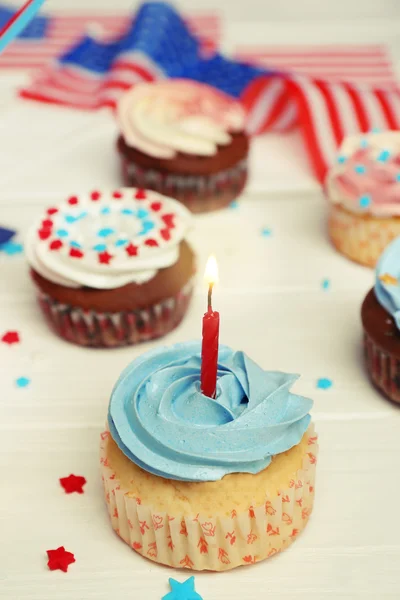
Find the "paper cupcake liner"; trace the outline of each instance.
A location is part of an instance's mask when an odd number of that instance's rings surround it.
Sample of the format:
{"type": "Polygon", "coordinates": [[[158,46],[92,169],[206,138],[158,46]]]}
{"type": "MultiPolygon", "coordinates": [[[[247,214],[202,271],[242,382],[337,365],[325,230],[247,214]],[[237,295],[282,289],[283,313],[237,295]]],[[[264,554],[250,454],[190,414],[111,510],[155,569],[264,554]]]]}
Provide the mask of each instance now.
{"type": "Polygon", "coordinates": [[[400,361],[377,346],[369,335],[364,330],[364,353],[367,370],[374,385],[385,395],[391,400],[400,404],[400,361]]]}
{"type": "Polygon", "coordinates": [[[374,267],[383,251],[390,242],[396,237],[400,235],[400,218],[380,218],[371,216],[352,213],[348,211],[339,205],[331,205],[328,225],[330,238],[336,249],[347,257],[354,261],[370,267],[374,267]]]}
{"type": "Polygon", "coordinates": [[[38,299],[43,312],[49,325],[61,338],[79,345],[95,347],[115,347],[147,341],[165,335],[177,326],[182,319],[188,307],[191,298],[193,287],[193,281],[189,281],[178,294],[161,302],[142,309],[109,313],[107,312],[102,313],[91,310],[87,311],[58,301],[38,290],[38,299]]]}
{"type": "Polygon", "coordinates": [[[128,160],[125,156],[121,155],[124,184],[128,186],[154,190],[162,194],[176,199],[184,204],[194,213],[206,212],[216,210],[226,206],[241,194],[247,181],[247,159],[242,160],[230,169],[214,174],[203,176],[188,175],[167,173],[150,169],[145,169],[128,160]]]}
{"type": "Polygon", "coordinates": [[[134,497],[122,488],[107,459],[107,442],[110,432],[105,430],[101,435],[101,464],[106,503],[113,528],[120,537],[139,554],[154,561],[171,567],[198,570],[222,571],[257,562],[279,553],[291,544],[306,525],[313,507],[316,465],[318,446],[314,429],[311,425],[308,431],[309,441],[308,451],[304,456],[302,469],[298,470],[294,477],[287,481],[287,487],[279,491],[277,496],[265,498],[265,502],[260,506],[249,506],[246,511],[237,512],[233,507],[229,516],[216,516],[212,518],[200,514],[189,516],[154,511],[151,506],[144,505],[139,497],[134,497]]]}

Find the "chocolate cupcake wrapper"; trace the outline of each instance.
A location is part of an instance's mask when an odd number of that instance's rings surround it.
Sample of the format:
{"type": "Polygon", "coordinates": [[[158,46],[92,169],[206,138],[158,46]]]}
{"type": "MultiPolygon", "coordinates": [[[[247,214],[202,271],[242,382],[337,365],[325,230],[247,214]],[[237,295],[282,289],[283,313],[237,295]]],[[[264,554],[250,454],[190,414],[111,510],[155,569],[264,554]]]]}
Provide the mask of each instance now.
{"type": "Polygon", "coordinates": [[[400,403],[400,360],[396,359],[376,345],[370,336],[364,330],[364,353],[367,370],[374,385],[390,399],[395,402],[400,403]]]}
{"type": "Polygon", "coordinates": [[[396,237],[400,235],[400,218],[382,218],[353,214],[343,208],[339,205],[332,205],[330,210],[329,221],[329,234],[332,242],[337,250],[352,260],[367,266],[374,267],[383,251],[390,242],[396,237]]]}
{"type": "Polygon", "coordinates": [[[115,347],[147,341],[167,334],[179,324],[188,308],[193,288],[193,282],[191,279],[180,292],[173,297],[164,300],[147,308],[130,311],[123,311],[115,313],[100,313],[92,310],[88,311],[58,302],[38,289],[38,297],[40,305],[48,323],[58,336],[66,340],[82,346],[101,347],[115,347]]]}
{"type": "Polygon", "coordinates": [[[195,213],[210,211],[218,209],[227,205],[240,195],[244,188],[247,180],[247,159],[242,160],[230,169],[214,174],[203,176],[176,174],[171,174],[151,169],[143,169],[122,155],[123,182],[128,186],[154,190],[162,194],[179,200],[195,213]]]}
{"type": "Polygon", "coordinates": [[[124,491],[108,462],[106,449],[109,431],[101,433],[101,464],[106,503],[113,528],[120,537],[138,553],[156,562],[173,567],[200,570],[222,571],[257,562],[280,552],[290,545],[304,528],[313,508],[316,463],[318,450],[317,437],[311,424],[307,433],[309,437],[309,451],[305,454],[302,467],[279,493],[273,498],[266,497],[262,506],[249,506],[245,512],[237,512],[233,507],[229,516],[218,516],[214,518],[201,514],[188,516],[155,512],[138,498],[124,491]]]}

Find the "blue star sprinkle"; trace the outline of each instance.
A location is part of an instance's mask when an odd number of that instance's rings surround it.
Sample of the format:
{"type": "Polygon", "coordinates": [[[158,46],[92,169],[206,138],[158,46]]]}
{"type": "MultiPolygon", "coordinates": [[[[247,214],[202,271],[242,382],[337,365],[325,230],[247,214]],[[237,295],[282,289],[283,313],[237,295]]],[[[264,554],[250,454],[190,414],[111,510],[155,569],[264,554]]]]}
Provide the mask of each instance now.
{"type": "Polygon", "coordinates": [[[331,379],[327,378],[319,378],[317,381],[316,387],[319,389],[326,390],[332,387],[333,383],[331,379]]]}
{"type": "Polygon", "coordinates": [[[70,234],[69,233],[66,229],[59,229],[56,231],[56,235],[61,238],[66,237],[70,234]]]}
{"type": "Polygon", "coordinates": [[[10,256],[16,255],[17,254],[21,254],[23,251],[23,245],[12,241],[8,241],[8,242],[0,246],[0,251],[1,251],[10,256]]]}
{"type": "Polygon", "coordinates": [[[79,242],[74,241],[70,241],[70,247],[78,249],[81,249],[81,244],[77,243],[79,242]]]}
{"type": "Polygon", "coordinates": [[[371,203],[371,197],[368,195],[364,195],[360,197],[359,202],[359,206],[362,208],[367,208],[371,203]]]}
{"type": "Polygon", "coordinates": [[[29,378],[25,377],[18,377],[20,378],[16,379],[15,383],[18,388],[23,388],[28,387],[31,381],[29,378]]]}
{"type": "Polygon", "coordinates": [[[346,156],[342,155],[340,155],[337,157],[337,161],[339,164],[343,164],[345,163],[347,159],[346,156]]]}
{"type": "Polygon", "coordinates": [[[142,224],[142,229],[139,233],[138,235],[144,235],[154,228],[155,226],[155,224],[151,221],[143,221],[142,224]]]}
{"type": "Polygon", "coordinates": [[[323,279],[321,283],[321,286],[323,290],[328,290],[330,287],[330,280],[328,279],[323,279]]]}
{"type": "Polygon", "coordinates": [[[105,207],[100,210],[100,214],[105,215],[109,215],[111,211],[110,207],[105,207]]]}
{"type": "Polygon", "coordinates": [[[76,222],[77,221],[79,217],[76,217],[72,215],[65,215],[64,219],[65,219],[66,222],[71,224],[76,222]]]}
{"type": "Polygon", "coordinates": [[[164,600],[202,600],[202,598],[195,590],[195,580],[194,575],[185,581],[186,582],[181,583],[171,578],[169,579],[169,583],[171,588],[171,592],[170,592],[161,599],[164,600]]]}
{"type": "Polygon", "coordinates": [[[103,228],[98,231],[97,234],[100,237],[106,238],[115,233],[115,229],[110,227],[106,227],[108,228],[103,228]]]}
{"type": "Polygon", "coordinates": [[[129,240],[125,239],[120,239],[116,241],[115,244],[116,247],[120,247],[125,245],[127,244],[129,240]]]}
{"type": "Polygon", "coordinates": [[[139,208],[137,212],[137,214],[138,218],[142,219],[146,218],[149,214],[149,213],[146,209],[142,208],[139,208]]]}
{"type": "Polygon", "coordinates": [[[238,201],[235,200],[231,202],[229,206],[232,209],[236,209],[240,206],[239,205],[238,201]]]}
{"type": "Polygon", "coordinates": [[[272,234],[272,230],[269,228],[263,228],[261,231],[261,235],[264,237],[270,237],[272,234]]]}
{"type": "Polygon", "coordinates": [[[126,215],[135,215],[135,211],[131,209],[127,208],[125,208],[121,210],[121,214],[126,215]]]}
{"type": "Polygon", "coordinates": [[[385,162],[390,158],[391,154],[389,150],[382,150],[379,154],[377,158],[377,161],[381,162],[385,162]]]}
{"type": "Polygon", "coordinates": [[[365,166],[361,164],[357,164],[354,168],[355,172],[358,174],[364,174],[366,172],[366,168],[365,166]]]}

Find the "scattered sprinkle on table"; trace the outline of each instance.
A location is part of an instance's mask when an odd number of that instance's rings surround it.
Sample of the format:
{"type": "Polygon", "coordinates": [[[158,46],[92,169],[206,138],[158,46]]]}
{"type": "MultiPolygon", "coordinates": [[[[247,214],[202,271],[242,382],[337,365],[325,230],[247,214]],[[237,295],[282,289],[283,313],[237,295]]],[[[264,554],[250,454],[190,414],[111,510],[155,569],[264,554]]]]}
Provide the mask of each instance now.
{"type": "Polygon", "coordinates": [[[328,290],[330,287],[330,280],[328,279],[323,279],[321,283],[321,286],[323,290],[328,290]]]}
{"type": "Polygon", "coordinates": [[[261,231],[261,235],[264,237],[270,237],[272,234],[272,230],[270,228],[264,227],[261,231]]]}
{"type": "Polygon", "coordinates": [[[18,343],[21,341],[19,333],[16,331],[7,331],[2,335],[1,340],[4,343],[10,345],[18,343]]]}
{"type": "Polygon", "coordinates": [[[236,209],[240,206],[239,205],[238,201],[235,200],[233,201],[229,204],[229,207],[232,209],[236,209]]]}
{"type": "Polygon", "coordinates": [[[170,592],[161,599],[164,600],[202,600],[202,598],[195,590],[195,579],[193,575],[192,577],[181,583],[171,578],[169,579],[169,583],[171,588],[171,592],[170,592]]]}
{"type": "Polygon", "coordinates": [[[15,242],[10,241],[0,246],[0,251],[10,256],[21,254],[23,251],[23,245],[15,242]]]}
{"type": "Polygon", "coordinates": [[[69,565],[75,562],[75,558],[73,553],[66,551],[64,547],[62,546],[58,548],[53,550],[47,550],[48,562],[47,564],[50,570],[61,570],[67,573],[69,565]]]}
{"type": "Polygon", "coordinates": [[[325,390],[331,388],[333,384],[332,380],[328,378],[319,378],[317,381],[317,388],[325,390]]]}
{"type": "Polygon", "coordinates": [[[60,478],[60,484],[64,489],[67,495],[74,492],[81,494],[85,493],[84,492],[83,487],[86,483],[85,477],[81,476],[77,476],[71,473],[68,477],[60,478]]]}
{"type": "Polygon", "coordinates": [[[18,388],[25,388],[29,385],[31,381],[29,378],[25,377],[20,377],[16,379],[15,383],[18,388]]]}

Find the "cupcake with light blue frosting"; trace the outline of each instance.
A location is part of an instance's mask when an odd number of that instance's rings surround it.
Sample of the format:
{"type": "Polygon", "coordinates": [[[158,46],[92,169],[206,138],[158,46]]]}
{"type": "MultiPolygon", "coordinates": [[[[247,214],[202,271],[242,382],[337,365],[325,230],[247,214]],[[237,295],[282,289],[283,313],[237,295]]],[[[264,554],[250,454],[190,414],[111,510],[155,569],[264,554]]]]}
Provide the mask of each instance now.
{"type": "Polygon", "coordinates": [[[381,392],[391,400],[400,403],[400,238],[396,238],[387,248],[381,257],[376,268],[376,278],[374,287],[368,293],[363,303],[361,312],[364,334],[365,359],[368,372],[373,383],[381,392]]]}
{"type": "Polygon", "coordinates": [[[242,352],[236,352],[225,346],[219,347],[217,391],[215,399],[204,396],[200,390],[201,346],[198,341],[153,349],[134,361],[123,371],[112,392],[106,429],[101,436],[101,462],[106,501],[113,528],[124,541],[140,554],[157,562],[177,568],[220,571],[260,561],[285,549],[305,527],[313,506],[317,441],[310,415],[312,401],[289,391],[299,376],[280,372],[265,371],[242,352]]]}

